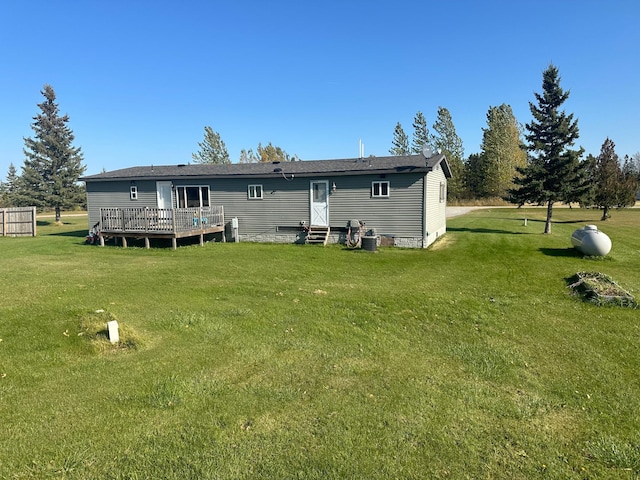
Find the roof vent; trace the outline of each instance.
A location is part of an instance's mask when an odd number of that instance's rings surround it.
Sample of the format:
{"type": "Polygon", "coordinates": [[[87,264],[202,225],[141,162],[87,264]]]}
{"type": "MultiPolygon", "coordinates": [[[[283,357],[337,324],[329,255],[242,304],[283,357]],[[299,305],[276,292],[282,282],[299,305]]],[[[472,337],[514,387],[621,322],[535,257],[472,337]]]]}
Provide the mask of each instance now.
{"type": "Polygon", "coordinates": [[[187,165],[185,164],[178,164],[178,167],[184,167],[187,165]]]}
{"type": "Polygon", "coordinates": [[[272,164],[280,164],[280,161],[273,161],[272,164]]]}

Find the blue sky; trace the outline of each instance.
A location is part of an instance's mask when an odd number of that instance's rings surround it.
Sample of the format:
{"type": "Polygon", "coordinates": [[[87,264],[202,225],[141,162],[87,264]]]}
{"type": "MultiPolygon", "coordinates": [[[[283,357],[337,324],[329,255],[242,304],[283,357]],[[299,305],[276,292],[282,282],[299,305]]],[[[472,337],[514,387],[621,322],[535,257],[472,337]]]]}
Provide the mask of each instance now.
{"type": "Polygon", "coordinates": [[[431,127],[439,106],[448,107],[467,154],[479,152],[488,107],[508,103],[521,124],[531,121],[529,103],[541,89],[543,71],[551,62],[559,68],[563,87],[572,93],[563,107],[579,119],[580,145],[597,156],[606,137],[613,139],[619,156],[640,152],[640,3],[632,0],[592,1],[588,0],[430,1],[280,1],[44,0],[0,2],[0,179],[4,180],[11,161],[19,170],[23,163],[23,138],[33,134],[30,126],[43,98],[39,91],[46,82],[54,87],[61,112],[69,114],[76,145],[82,147],[88,174],[137,165],[188,163],[208,124],[223,137],[234,163],[242,150],[270,142],[305,160],[357,157],[360,138],[368,155],[388,155],[396,122],[401,122],[410,138],[414,113],[422,111],[431,127]]]}

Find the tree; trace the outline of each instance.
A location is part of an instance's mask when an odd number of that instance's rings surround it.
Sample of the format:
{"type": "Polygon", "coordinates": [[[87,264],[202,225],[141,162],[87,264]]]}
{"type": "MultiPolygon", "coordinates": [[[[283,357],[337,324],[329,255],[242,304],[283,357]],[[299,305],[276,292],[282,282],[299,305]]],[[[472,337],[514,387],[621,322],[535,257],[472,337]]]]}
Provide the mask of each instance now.
{"type": "Polygon", "coordinates": [[[601,151],[596,160],[596,166],[594,180],[595,185],[593,199],[594,205],[603,210],[601,221],[605,221],[609,216],[609,210],[614,207],[620,208],[635,204],[635,180],[632,173],[625,174],[622,167],[618,156],[615,151],[615,145],[613,141],[607,138],[601,147],[601,151]]]}
{"type": "Polygon", "coordinates": [[[17,174],[17,171],[13,163],[10,163],[6,178],[6,182],[0,182],[0,206],[23,206],[16,203],[18,199],[16,198],[18,191],[20,178],[17,174]]]}
{"type": "Polygon", "coordinates": [[[289,154],[280,147],[278,146],[274,146],[270,141],[264,148],[261,143],[258,144],[257,151],[257,158],[259,162],[269,163],[270,162],[282,162],[297,161],[299,160],[298,156],[294,154],[293,156],[289,154]]]}
{"type": "Polygon", "coordinates": [[[577,121],[573,119],[573,114],[568,115],[559,109],[569,96],[560,86],[559,70],[551,64],[543,73],[543,94],[534,93],[538,105],[528,102],[534,119],[525,126],[528,132],[525,136],[531,156],[526,167],[517,169],[522,176],[514,179],[516,186],[511,192],[513,198],[520,202],[531,202],[548,205],[544,233],[550,234],[553,206],[555,202],[579,197],[588,187],[584,182],[579,160],[583,150],[569,150],[579,136],[577,121]]]}
{"type": "Polygon", "coordinates": [[[60,221],[60,210],[82,205],[85,200],[84,188],[78,184],[78,180],[87,168],[82,165],[83,155],[80,147],[73,147],[74,135],[68,124],[69,115],[60,116],[54,89],[49,85],[44,85],[42,92],[45,100],[37,105],[41,111],[34,118],[31,127],[35,133],[34,138],[29,137],[24,139],[25,145],[24,151],[25,158],[20,179],[20,195],[37,207],[54,207],[56,223],[60,221]]]}
{"type": "Polygon", "coordinates": [[[503,104],[497,107],[490,107],[487,113],[487,128],[483,128],[482,152],[477,167],[476,177],[478,177],[477,194],[483,197],[497,197],[504,198],[508,196],[508,191],[514,187],[513,180],[517,173],[516,167],[525,167],[527,158],[526,152],[521,137],[520,127],[509,105],[503,104]]]}
{"type": "Polygon", "coordinates": [[[198,143],[200,150],[192,155],[194,162],[198,164],[229,164],[231,163],[229,155],[225,144],[218,133],[213,130],[209,125],[204,127],[205,132],[203,142],[198,143]]]}
{"type": "Polygon", "coordinates": [[[429,146],[429,132],[426,120],[422,112],[418,111],[414,118],[413,125],[414,131],[411,146],[411,153],[416,154],[420,154],[425,146],[429,146]]]}
{"type": "Polygon", "coordinates": [[[408,138],[401,125],[399,121],[395,126],[392,143],[392,147],[389,151],[390,154],[394,156],[410,155],[408,138]]]}
{"type": "Polygon", "coordinates": [[[239,163],[255,163],[260,162],[258,158],[255,154],[252,149],[247,150],[243,149],[242,149],[240,154],[239,163]]]}
{"type": "Polygon", "coordinates": [[[450,112],[445,107],[439,107],[436,121],[432,127],[435,133],[430,135],[430,143],[433,148],[442,152],[447,158],[451,171],[452,175],[448,182],[447,189],[447,194],[449,198],[461,198],[464,193],[464,162],[463,164],[464,151],[461,138],[457,135],[450,112]]]}

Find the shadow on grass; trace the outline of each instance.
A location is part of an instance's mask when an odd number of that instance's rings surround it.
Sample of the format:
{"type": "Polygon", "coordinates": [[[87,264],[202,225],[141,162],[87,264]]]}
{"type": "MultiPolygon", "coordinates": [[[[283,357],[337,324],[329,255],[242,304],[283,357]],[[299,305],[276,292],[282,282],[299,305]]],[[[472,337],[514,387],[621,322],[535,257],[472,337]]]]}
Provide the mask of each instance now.
{"type": "Polygon", "coordinates": [[[485,233],[501,234],[520,235],[528,235],[533,234],[530,232],[522,232],[512,231],[501,229],[476,228],[456,227],[447,227],[447,232],[462,232],[485,233]]]}
{"type": "Polygon", "coordinates": [[[81,238],[85,239],[87,235],[87,230],[85,229],[81,229],[83,230],[78,230],[59,232],[47,233],[46,236],[55,236],[74,237],[81,238]]]}
{"type": "Polygon", "coordinates": [[[574,257],[576,258],[584,256],[582,254],[572,247],[564,248],[549,248],[543,247],[538,250],[545,255],[553,257],[574,257]]]}

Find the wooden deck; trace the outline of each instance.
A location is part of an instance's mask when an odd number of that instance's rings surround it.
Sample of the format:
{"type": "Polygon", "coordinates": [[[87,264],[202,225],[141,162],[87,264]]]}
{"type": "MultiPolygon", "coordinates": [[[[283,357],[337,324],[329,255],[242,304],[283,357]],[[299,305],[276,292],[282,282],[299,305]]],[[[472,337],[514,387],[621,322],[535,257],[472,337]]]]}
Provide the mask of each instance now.
{"type": "Polygon", "coordinates": [[[100,246],[104,246],[104,237],[122,238],[123,247],[127,248],[127,238],[144,238],[146,248],[150,248],[150,238],[172,239],[172,249],[177,249],[177,239],[182,238],[199,236],[201,246],[204,242],[204,235],[222,232],[224,242],[225,239],[224,211],[222,205],[198,208],[182,208],[166,209],[145,207],[141,208],[100,208],[99,236],[100,246]]]}

